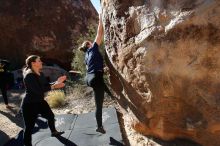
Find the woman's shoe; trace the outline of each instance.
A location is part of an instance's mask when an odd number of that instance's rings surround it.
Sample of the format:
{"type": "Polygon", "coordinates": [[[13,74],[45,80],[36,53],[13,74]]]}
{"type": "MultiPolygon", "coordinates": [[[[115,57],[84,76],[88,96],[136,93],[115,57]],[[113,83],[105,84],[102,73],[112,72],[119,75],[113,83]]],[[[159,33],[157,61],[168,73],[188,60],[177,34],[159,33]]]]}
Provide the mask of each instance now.
{"type": "Polygon", "coordinates": [[[29,144],[25,144],[22,146],[32,146],[32,144],[30,143],[29,144]]]}

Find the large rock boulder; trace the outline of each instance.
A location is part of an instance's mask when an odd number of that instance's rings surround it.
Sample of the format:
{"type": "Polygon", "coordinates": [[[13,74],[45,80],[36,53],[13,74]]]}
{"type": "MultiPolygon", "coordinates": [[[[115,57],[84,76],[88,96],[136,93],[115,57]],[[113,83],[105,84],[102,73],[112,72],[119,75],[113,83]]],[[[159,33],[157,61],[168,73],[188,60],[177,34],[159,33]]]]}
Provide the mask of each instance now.
{"type": "Polygon", "coordinates": [[[152,135],[167,140],[178,138],[186,138],[197,142],[205,146],[215,146],[220,145],[220,52],[220,0],[136,0],[102,0],[103,13],[103,19],[105,30],[105,42],[111,74],[110,78],[112,86],[117,95],[122,106],[131,110],[138,120],[134,124],[134,128],[138,131],[146,135],[152,135]]]}
{"type": "Polygon", "coordinates": [[[95,9],[91,4],[90,0],[48,0],[1,0],[0,3],[0,58],[9,59],[14,67],[18,68],[24,64],[24,60],[28,54],[37,54],[42,56],[44,61],[51,63],[55,63],[62,66],[66,69],[70,68],[72,57],[72,50],[76,43],[75,43],[81,33],[87,32],[87,26],[97,24],[97,13],[95,9]]]}

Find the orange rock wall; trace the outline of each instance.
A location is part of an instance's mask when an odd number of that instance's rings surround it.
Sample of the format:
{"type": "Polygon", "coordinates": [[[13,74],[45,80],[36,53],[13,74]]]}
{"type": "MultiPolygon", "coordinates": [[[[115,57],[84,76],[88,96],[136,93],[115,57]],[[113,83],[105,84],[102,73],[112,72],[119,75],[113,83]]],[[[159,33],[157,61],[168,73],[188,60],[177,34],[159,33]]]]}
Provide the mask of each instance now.
{"type": "Polygon", "coordinates": [[[92,25],[96,25],[97,21],[98,15],[95,9],[89,0],[20,0],[1,0],[0,3],[0,58],[9,59],[14,67],[14,68],[18,68],[22,66],[27,55],[32,54],[37,54],[43,57],[43,61],[50,63],[55,63],[61,66],[66,69],[70,69],[70,65],[72,60],[72,50],[75,45],[77,40],[81,33],[87,33],[87,26],[92,25]]]}
{"type": "Polygon", "coordinates": [[[105,30],[105,42],[108,59],[108,65],[111,69],[111,83],[114,90],[118,96],[119,102],[125,109],[130,109],[134,113],[138,120],[133,126],[136,130],[146,135],[152,135],[167,140],[178,138],[186,138],[197,142],[205,146],[216,146],[220,144],[220,77],[220,1],[216,0],[166,0],[102,0],[103,14],[103,19],[105,30]]]}

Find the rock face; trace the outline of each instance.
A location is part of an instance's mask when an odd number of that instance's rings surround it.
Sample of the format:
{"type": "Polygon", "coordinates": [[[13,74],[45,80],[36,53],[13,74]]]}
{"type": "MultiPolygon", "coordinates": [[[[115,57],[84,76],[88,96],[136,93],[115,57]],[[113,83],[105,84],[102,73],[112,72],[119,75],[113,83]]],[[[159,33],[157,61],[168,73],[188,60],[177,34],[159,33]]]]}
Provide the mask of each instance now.
{"type": "Polygon", "coordinates": [[[134,128],[138,131],[146,135],[152,135],[167,140],[178,138],[184,138],[193,140],[205,146],[216,146],[220,144],[220,69],[220,1],[216,0],[135,0],[102,0],[103,13],[103,19],[105,30],[105,42],[111,74],[110,78],[112,86],[117,95],[122,106],[131,110],[138,120],[134,124],[134,128]]]}
{"type": "Polygon", "coordinates": [[[61,66],[68,70],[70,67],[72,56],[72,50],[75,43],[80,34],[87,32],[87,26],[97,24],[97,13],[89,0],[20,0],[16,1],[12,0],[1,0],[0,3],[0,58],[9,59],[15,67],[19,67],[24,64],[24,60],[28,54],[38,54],[42,56],[44,61],[51,63],[55,63],[61,66]]]}

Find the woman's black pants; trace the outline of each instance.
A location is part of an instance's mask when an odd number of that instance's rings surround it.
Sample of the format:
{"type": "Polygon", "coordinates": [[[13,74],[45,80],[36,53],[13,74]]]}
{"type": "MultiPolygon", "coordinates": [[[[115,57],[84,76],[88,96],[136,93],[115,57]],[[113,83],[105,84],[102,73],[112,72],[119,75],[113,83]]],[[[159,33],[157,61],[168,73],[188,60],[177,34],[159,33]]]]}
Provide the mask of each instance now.
{"type": "Polygon", "coordinates": [[[97,72],[93,74],[87,74],[87,84],[93,88],[95,100],[96,108],[95,116],[96,115],[97,126],[100,127],[102,126],[102,111],[104,96],[104,85],[103,72],[97,72]]]}
{"type": "Polygon", "coordinates": [[[4,100],[5,105],[8,105],[7,90],[7,88],[6,84],[4,85],[0,85],[1,92],[4,100]]]}
{"type": "Polygon", "coordinates": [[[48,125],[52,133],[56,131],[55,126],[55,122],[54,115],[51,109],[46,101],[41,101],[43,102],[35,103],[24,103],[22,106],[22,110],[25,127],[24,130],[24,139],[23,141],[25,146],[32,146],[31,142],[32,140],[32,138],[31,138],[33,127],[34,129],[35,122],[39,114],[44,118],[48,120],[48,125]]]}

